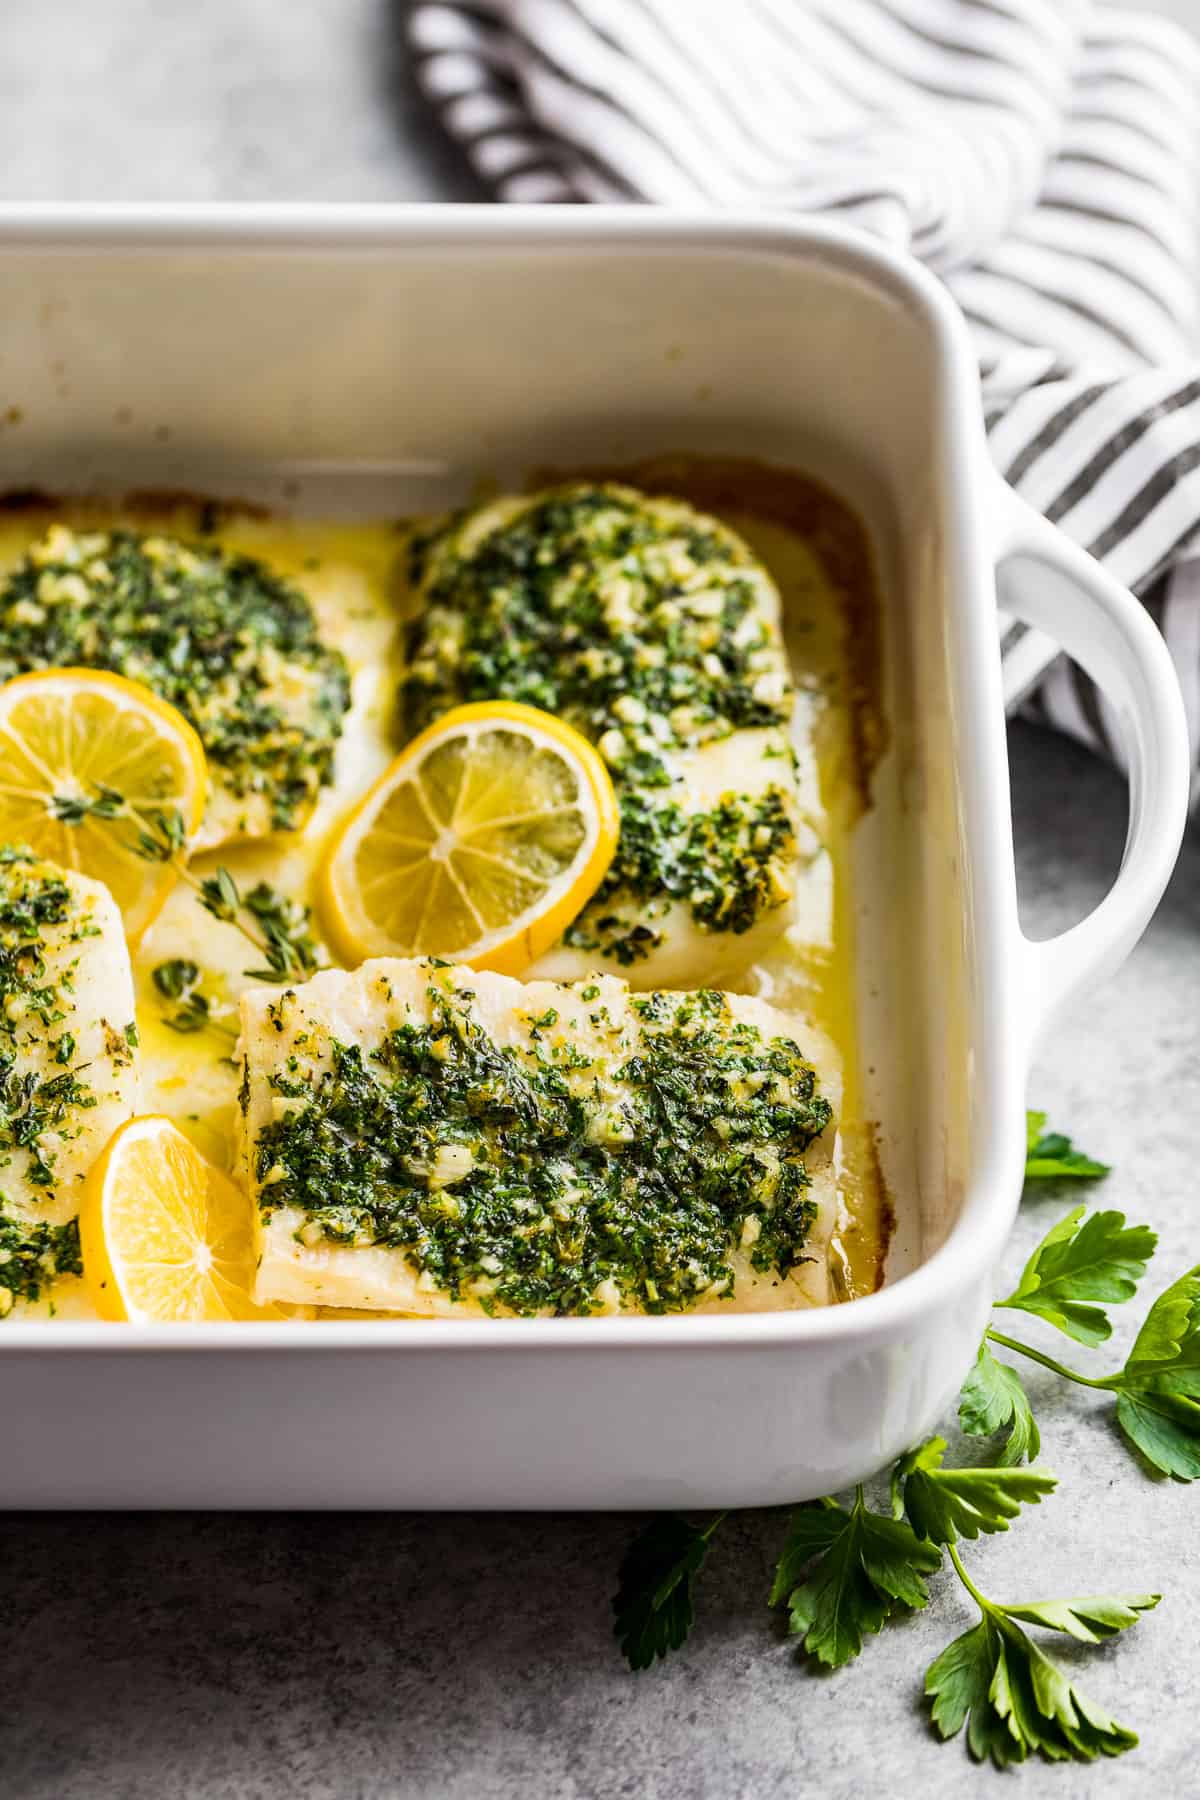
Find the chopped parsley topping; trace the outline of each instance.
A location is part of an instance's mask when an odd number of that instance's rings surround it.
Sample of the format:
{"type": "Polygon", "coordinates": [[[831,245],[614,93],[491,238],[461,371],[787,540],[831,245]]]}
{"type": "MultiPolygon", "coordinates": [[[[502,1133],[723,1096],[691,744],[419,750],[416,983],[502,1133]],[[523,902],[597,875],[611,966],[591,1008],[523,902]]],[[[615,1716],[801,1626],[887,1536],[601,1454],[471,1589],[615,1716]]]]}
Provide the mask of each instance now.
{"type": "Polygon", "coordinates": [[[78,1220],[72,1219],[58,1226],[42,1221],[34,1223],[14,1217],[0,1209],[0,1318],[7,1316],[17,1300],[36,1301],[50,1284],[61,1275],[82,1273],[78,1220]]]}
{"type": "Polygon", "coordinates": [[[57,1134],[74,1129],[74,1115],[79,1109],[94,1107],[97,1101],[88,1086],[70,1071],[45,1079],[33,1071],[18,1069],[10,1051],[0,1048],[0,1150],[6,1163],[15,1148],[27,1153],[26,1178],[34,1187],[51,1188],[54,1184],[54,1152],[44,1141],[44,1134],[57,1134]]]}
{"type": "Polygon", "coordinates": [[[197,729],[218,782],[239,802],[256,801],[266,829],[294,829],[332,776],[334,747],[350,700],[345,660],[321,642],[307,597],[253,557],[228,553],[216,546],[123,530],[78,534],[56,523],[0,586],[0,681],[25,670],[78,665],[107,668],[143,683],[179,708],[197,729]]]}
{"type": "Polygon", "coordinates": [[[75,1210],[87,1136],[104,1135],[104,1115],[95,1109],[111,1103],[132,1065],[138,1040],[133,1018],[93,1016],[92,1007],[105,980],[94,959],[104,928],[97,922],[94,892],[20,845],[0,844],[0,1319],[10,1313],[17,1299],[36,1299],[56,1274],[79,1273],[78,1228],[63,1214],[75,1210]],[[76,1033],[86,1029],[84,1054],[76,1033]]]}
{"type": "Polygon", "coordinates": [[[730,794],[711,811],[694,813],[635,791],[622,796],[621,833],[616,855],[590,907],[567,929],[563,940],[572,947],[595,951],[628,966],[642,959],[661,944],[664,933],[649,922],[665,913],[674,900],[688,901],[694,921],[704,928],[742,933],[752,927],[761,912],[787,896],[779,875],[780,864],[794,853],[794,826],[780,791],[772,788],[755,798],[730,794]],[[636,924],[618,909],[622,896],[635,896],[644,903],[636,924]]]}
{"type": "MultiPolygon", "coordinates": [[[[19,1151],[25,1179],[35,1188],[53,1188],[55,1146],[75,1129],[74,1114],[97,1103],[88,1084],[68,1066],[48,1077],[29,1067],[29,1051],[35,1039],[48,1042],[54,1063],[70,1065],[76,1049],[71,1032],[53,1033],[68,1017],[70,974],[51,973],[46,960],[46,933],[53,929],[60,941],[81,941],[97,929],[77,914],[77,901],[66,879],[21,847],[4,846],[0,848],[0,1179],[19,1151]]],[[[114,1032],[114,1052],[122,1060],[131,1053],[123,1032],[114,1032]]]]}
{"type": "MultiPolygon", "coordinates": [[[[252,1169],[263,1216],[285,1208],[303,1215],[296,1234],[302,1244],[380,1245],[401,1249],[428,1287],[520,1314],[608,1311],[616,1301],[657,1314],[733,1292],[735,1248],[746,1249],[754,1269],[784,1277],[800,1263],[817,1213],[802,1155],[831,1119],[812,1069],[795,1043],[736,1019],[723,995],[664,993],[631,998],[629,1024],[599,1040],[558,1025],[553,1009],[531,1021],[528,1045],[498,1046],[471,1015],[471,994],[439,980],[429,986],[430,1022],[391,1030],[373,1050],[334,1041],[320,1060],[293,1051],[271,1077],[271,1115],[252,1149],[252,1169]]],[[[288,992],[273,1006],[275,1028],[284,1030],[300,1001],[288,992]]],[[[297,1047],[315,1041],[300,1014],[297,1047]]],[[[242,1101],[251,1102],[248,1063],[242,1101]]]]}
{"type": "Polygon", "coordinates": [[[650,953],[662,937],[644,922],[682,900],[700,930],[743,932],[791,892],[782,873],[795,855],[790,754],[784,732],[793,699],[770,609],[773,591],[765,571],[732,531],[677,501],[650,499],[629,488],[605,485],[553,489],[481,531],[479,514],[460,516],[413,544],[413,574],[427,603],[409,633],[409,665],[402,696],[403,725],[412,734],[454,704],[492,698],[522,701],[563,717],[596,743],[611,769],[621,809],[621,845],[612,871],[567,940],[630,965],[650,953]],[[680,757],[746,728],[770,728],[762,753],[779,761],[773,783],[754,796],[732,790],[708,810],[689,811],[679,803],[680,757]]]}

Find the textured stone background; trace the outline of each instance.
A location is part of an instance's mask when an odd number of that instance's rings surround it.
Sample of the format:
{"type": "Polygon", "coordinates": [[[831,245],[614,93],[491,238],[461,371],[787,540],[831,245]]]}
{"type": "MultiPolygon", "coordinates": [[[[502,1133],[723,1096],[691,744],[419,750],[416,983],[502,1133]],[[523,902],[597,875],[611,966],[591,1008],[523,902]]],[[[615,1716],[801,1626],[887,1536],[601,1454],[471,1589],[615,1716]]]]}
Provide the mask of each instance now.
{"type": "MultiPolygon", "coordinates": [[[[783,1517],[750,1513],[733,1520],[715,1550],[691,1644],[667,1666],[633,1679],[609,1639],[608,1595],[632,1520],[594,1517],[0,1517],[0,1791],[16,1800],[373,1800],[389,1797],[645,1796],[649,1800],[772,1800],[773,1796],[957,1795],[971,1776],[961,1748],[935,1745],[920,1706],[920,1674],[935,1652],[969,1623],[969,1610],[946,1582],[928,1612],[870,1644],[860,1663],[832,1680],[801,1670],[762,1603],[783,1517]]],[[[44,0],[33,8],[0,0],[0,197],[34,199],[468,199],[476,188],[426,121],[406,77],[395,10],[380,0],[44,0]]],[[[1045,1459],[1066,1475],[1062,1492],[1008,1536],[973,1551],[972,1565],[1001,1596],[1163,1587],[1167,1601],[1124,1642],[1079,1657],[1084,1686],[1144,1736],[1140,1751],[1102,1769],[1024,1769],[1013,1782],[1068,1797],[1196,1792],[1199,1568],[1194,1493],[1143,1479],[1117,1448],[1101,1404],[1083,1395],[1047,1407],[1045,1459]]],[[[1167,902],[1134,959],[1047,1044],[1030,1096],[1116,1168],[1103,1197],[1164,1232],[1156,1283],[1195,1260],[1200,964],[1200,840],[1193,831],[1167,902]]],[[[1016,843],[1027,930],[1044,936],[1084,913],[1113,874],[1123,842],[1125,793],[1119,777],[1074,747],[1020,724],[1011,729],[1016,843]]],[[[1063,1195],[1029,1201],[1007,1263],[1013,1268],[1062,1207],[1063,1195]]],[[[1176,0],[1160,9],[1200,24],[1200,0],[1176,0]]]]}

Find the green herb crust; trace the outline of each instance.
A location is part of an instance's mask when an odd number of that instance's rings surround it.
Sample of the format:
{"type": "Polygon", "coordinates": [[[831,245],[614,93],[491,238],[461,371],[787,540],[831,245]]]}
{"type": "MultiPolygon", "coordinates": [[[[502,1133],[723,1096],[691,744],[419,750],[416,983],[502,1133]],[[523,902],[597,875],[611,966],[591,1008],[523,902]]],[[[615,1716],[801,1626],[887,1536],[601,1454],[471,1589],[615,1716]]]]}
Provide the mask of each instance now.
{"type": "Polygon", "coordinates": [[[426,606],[409,631],[409,666],[402,694],[403,726],[414,733],[453,704],[493,698],[524,701],[565,718],[598,745],[612,772],[621,808],[621,847],[612,871],[565,941],[575,949],[600,953],[625,966],[640,962],[663,943],[662,916],[681,902],[700,931],[741,934],[790,897],[789,868],[795,857],[793,764],[785,733],[793,698],[777,630],[778,599],[767,574],[734,532],[680,502],[649,498],[623,486],[581,484],[457,517],[413,546],[413,574],[426,606]],[[746,730],[765,733],[738,761],[735,786],[703,800],[687,795],[689,767],[704,750],[746,730]],[[766,756],[772,765],[752,780],[751,765],[766,756]]]}
{"type": "MultiPolygon", "coordinates": [[[[401,1022],[369,1045],[322,1036],[305,1011],[305,990],[285,993],[265,1013],[264,1037],[288,1033],[292,1048],[270,1072],[267,1121],[250,1146],[250,1173],[263,1219],[283,1209],[296,1218],[298,1243],[401,1249],[425,1289],[477,1302],[490,1312],[577,1314],[631,1307],[654,1313],[678,1311],[733,1290],[733,1252],[744,1251],[753,1269],[785,1277],[802,1261],[817,1212],[803,1155],[832,1117],[812,1068],[795,1042],[736,1017],[726,996],[713,992],[631,995],[622,1022],[603,1003],[581,1015],[597,988],[540,988],[565,997],[536,1015],[518,1014],[522,1038],[500,1044],[472,1009],[475,994],[428,964],[368,966],[422,971],[421,1022],[401,1022]]],[[[242,1103],[250,1105],[252,1064],[248,1056],[242,1103]]]]}
{"type": "Polygon", "coordinates": [[[255,559],[202,544],[124,530],[78,534],[56,523],[0,586],[0,681],[22,671],[58,666],[100,666],[141,682],[179,708],[197,729],[216,778],[234,806],[236,828],[251,831],[295,828],[332,776],[334,747],[349,703],[348,673],[342,656],[321,643],[307,597],[255,559]]]}
{"type": "Polygon", "coordinates": [[[591,904],[568,929],[563,940],[571,947],[611,957],[625,967],[637,962],[660,944],[663,935],[651,922],[672,899],[688,902],[693,920],[704,929],[743,933],[788,894],[779,874],[780,865],[795,854],[795,829],[781,791],[773,788],[755,798],[729,794],[710,811],[688,812],[672,802],[654,803],[635,790],[622,794],[621,832],[616,855],[591,904]],[[632,925],[620,906],[623,896],[634,896],[646,903],[643,915],[632,925]]]}
{"type": "Polygon", "coordinates": [[[0,850],[0,1174],[20,1151],[26,1180],[36,1188],[50,1188],[54,1181],[55,1145],[64,1132],[72,1131],[77,1113],[96,1104],[87,1080],[69,1067],[46,1077],[26,1061],[32,1035],[52,1039],[55,1063],[72,1063],[76,1047],[68,1026],[73,973],[48,970],[45,948],[47,928],[65,926],[67,941],[81,941],[95,929],[74,918],[75,900],[67,880],[36,861],[29,852],[7,846],[0,850]]]}
{"type": "Polygon", "coordinates": [[[36,1302],[60,1276],[82,1274],[78,1220],[73,1218],[61,1225],[52,1225],[44,1221],[33,1223],[0,1212],[0,1318],[7,1316],[17,1301],[36,1302]]]}
{"type": "Polygon", "coordinates": [[[78,1238],[72,1221],[82,1170],[118,1116],[131,1110],[120,1098],[131,1086],[136,1038],[127,956],[115,907],[99,887],[38,860],[22,846],[0,845],[0,1317],[11,1311],[16,1298],[35,1299],[55,1273],[78,1272],[78,1238]]]}

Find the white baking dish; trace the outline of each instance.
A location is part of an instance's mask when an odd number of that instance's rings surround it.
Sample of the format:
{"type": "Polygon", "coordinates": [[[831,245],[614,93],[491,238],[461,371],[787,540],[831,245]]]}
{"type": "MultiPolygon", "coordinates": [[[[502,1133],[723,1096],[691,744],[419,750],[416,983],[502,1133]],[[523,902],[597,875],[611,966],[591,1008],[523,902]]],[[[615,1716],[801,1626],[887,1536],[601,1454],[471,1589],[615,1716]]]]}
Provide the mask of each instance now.
{"type": "Polygon", "coordinates": [[[933,279],[859,236],[827,227],[640,211],[7,209],[0,222],[0,487],[80,488],[185,485],[316,510],[406,511],[462,495],[480,475],[514,476],[539,463],[617,460],[666,449],[750,454],[820,473],[864,511],[876,539],[886,603],[886,703],[892,741],[857,841],[861,1027],[874,1069],[883,1158],[901,1221],[884,1291],[846,1306],[802,1314],[686,1318],[135,1329],[65,1324],[0,1327],[0,1401],[7,1426],[0,1498],[6,1506],[601,1507],[778,1503],[833,1490],[877,1468],[937,1422],[972,1356],[1021,1184],[1025,1071],[1039,1030],[1088,980],[1117,966],[1145,926],[1169,876],[1184,822],[1188,762],[1182,708],[1164,647],[1136,603],[1003,489],[986,460],[971,353],[955,311],[933,279]],[[1098,677],[1127,726],[1133,776],[1129,849],[1117,884],[1089,920],[1047,945],[1028,944],[1017,923],[995,614],[998,565],[1009,608],[1057,637],[1098,677]]]}

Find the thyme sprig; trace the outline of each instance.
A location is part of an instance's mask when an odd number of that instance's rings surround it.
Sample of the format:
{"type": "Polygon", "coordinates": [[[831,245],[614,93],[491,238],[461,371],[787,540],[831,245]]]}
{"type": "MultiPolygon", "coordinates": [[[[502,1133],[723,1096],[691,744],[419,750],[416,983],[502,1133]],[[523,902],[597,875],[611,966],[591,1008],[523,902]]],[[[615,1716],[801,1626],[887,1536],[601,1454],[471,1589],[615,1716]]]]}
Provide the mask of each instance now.
{"type": "MultiPolygon", "coordinates": [[[[127,846],[140,860],[172,866],[181,880],[192,889],[206,913],[238,930],[264,960],[261,965],[243,971],[248,978],[277,983],[305,979],[320,966],[319,948],[310,928],[310,909],[262,880],[243,893],[230,871],[223,864],[212,874],[198,879],[187,866],[187,832],[185,820],[177,808],[136,809],[118,789],[97,783],[94,795],[55,796],[51,802],[55,818],[75,827],[91,816],[107,819],[128,818],[137,829],[127,846]]],[[[184,1024],[178,1023],[179,1015],[168,1021],[178,1030],[199,1030],[205,1021],[195,1017],[197,1003],[183,1008],[184,1024]]]]}
{"type": "Polygon", "coordinates": [[[126,803],[122,794],[104,783],[97,783],[95,797],[82,795],[54,795],[51,800],[51,810],[54,817],[61,822],[73,826],[81,825],[87,817],[92,816],[108,819],[119,817],[125,810],[126,803]]]}
{"type": "Polygon", "coordinates": [[[304,979],[319,967],[318,947],[309,929],[310,910],[261,879],[243,894],[228,869],[221,865],[213,875],[203,879],[198,885],[199,902],[213,917],[236,928],[263,952],[266,966],[244,970],[248,978],[283,983],[294,978],[304,979]]]}
{"type": "MultiPolygon", "coordinates": [[[[129,819],[137,831],[125,843],[141,861],[169,864],[211,917],[239,931],[263,959],[261,966],[242,971],[252,981],[304,981],[320,967],[320,953],[312,931],[309,909],[267,882],[257,882],[243,893],[225,865],[205,877],[196,877],[187,864],[187,823],[177,806],[158,806],[145,811],[132,805],[120,790],[97,780],[94,794],[55,794],[49,806],[61,823],[79,827],[87,819],[129,819]]],[[[200,997],[196,997],[192,983],[183,1008],[166,1022],[179,1031],[197,1031],[214,1020],[200,1017],[200,997]]]]}

